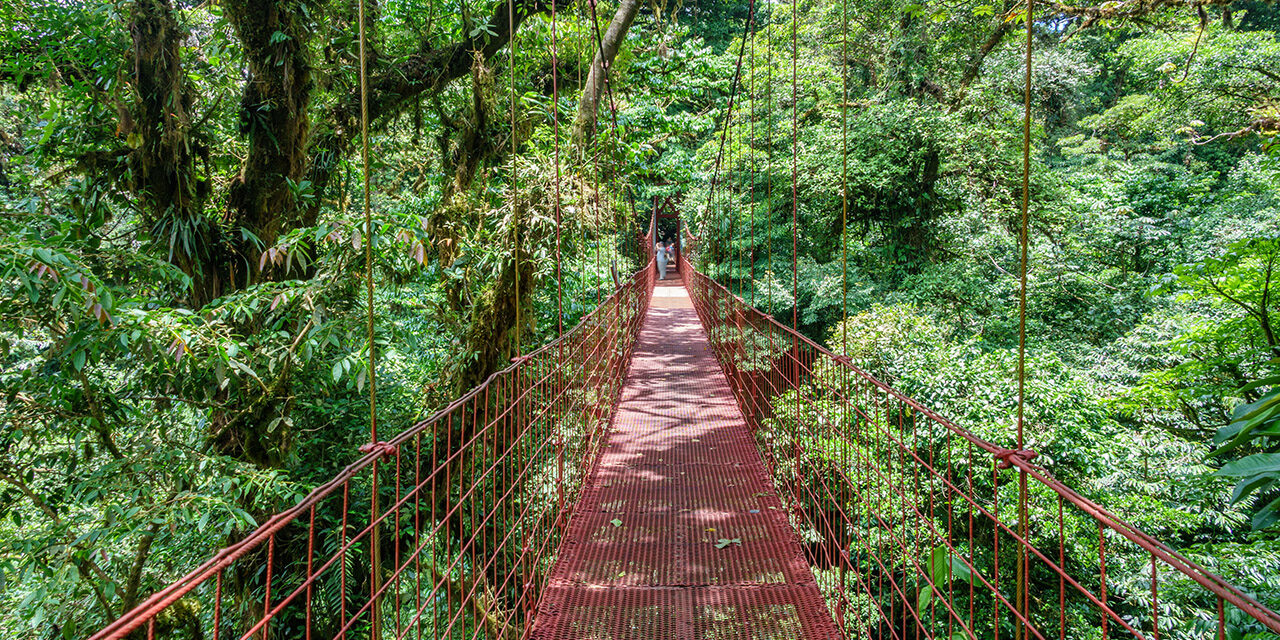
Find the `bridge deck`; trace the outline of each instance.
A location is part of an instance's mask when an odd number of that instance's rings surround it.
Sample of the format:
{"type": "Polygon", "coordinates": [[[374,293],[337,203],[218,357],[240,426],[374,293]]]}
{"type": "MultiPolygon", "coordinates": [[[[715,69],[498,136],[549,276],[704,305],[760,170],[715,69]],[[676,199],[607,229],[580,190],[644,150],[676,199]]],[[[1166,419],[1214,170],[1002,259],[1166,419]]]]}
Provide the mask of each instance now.
{"type": "Polygon", "coordinates": [[[668,281],[659,282],[639,339],[613,427],[605,438],[603,454],[588,481],[544,599],[535,638],[577,640],[749,639],[834,638],[838,636],[795,535],[683,286],[669,274],[668,281]]]}

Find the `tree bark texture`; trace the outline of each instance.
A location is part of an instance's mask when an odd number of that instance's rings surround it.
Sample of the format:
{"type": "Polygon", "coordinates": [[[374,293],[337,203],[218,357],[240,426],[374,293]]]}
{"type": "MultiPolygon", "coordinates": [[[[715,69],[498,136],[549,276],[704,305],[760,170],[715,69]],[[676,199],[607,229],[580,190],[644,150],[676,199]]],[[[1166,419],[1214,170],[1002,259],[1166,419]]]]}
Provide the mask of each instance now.
{"type": "Polygon", "coordinates": [[[580,148],[594,137],[598,115],[598,105],[604,91],[608,72],[641,6],[641,0],[622,0],[608,28],[602,36],[585,83],[572,131],[572,138],[575,145],[580,148]]]}

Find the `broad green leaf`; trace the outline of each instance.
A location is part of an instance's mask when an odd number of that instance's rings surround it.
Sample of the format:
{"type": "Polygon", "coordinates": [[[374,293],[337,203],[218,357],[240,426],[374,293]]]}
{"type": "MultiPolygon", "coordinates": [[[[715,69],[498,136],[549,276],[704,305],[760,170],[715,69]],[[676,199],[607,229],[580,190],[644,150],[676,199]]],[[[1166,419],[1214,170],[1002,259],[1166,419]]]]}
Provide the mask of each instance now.
{"type": "Polygon", "coordinates": [[[1224,477],[1241,477],[1280,472],[1280,453],[1258,453],[1229,463],[1217,471],[1214,475],[1224,477]]]}

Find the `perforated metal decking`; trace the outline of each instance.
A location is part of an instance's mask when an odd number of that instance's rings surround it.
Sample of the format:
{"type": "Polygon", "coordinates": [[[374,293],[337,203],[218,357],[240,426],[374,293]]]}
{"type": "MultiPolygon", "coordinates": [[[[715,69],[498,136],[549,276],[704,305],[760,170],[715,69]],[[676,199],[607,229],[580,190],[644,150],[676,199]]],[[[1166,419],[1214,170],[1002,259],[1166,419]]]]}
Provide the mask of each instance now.
{"type": "Polygon", "coordinates": [[[640,336],[615,420],[580,502],[542,602],[534,637],[543,640],[739,640],[827,639],[839,637],[781,504],[683,286],[676,280],[659,282],[640,336]]]}

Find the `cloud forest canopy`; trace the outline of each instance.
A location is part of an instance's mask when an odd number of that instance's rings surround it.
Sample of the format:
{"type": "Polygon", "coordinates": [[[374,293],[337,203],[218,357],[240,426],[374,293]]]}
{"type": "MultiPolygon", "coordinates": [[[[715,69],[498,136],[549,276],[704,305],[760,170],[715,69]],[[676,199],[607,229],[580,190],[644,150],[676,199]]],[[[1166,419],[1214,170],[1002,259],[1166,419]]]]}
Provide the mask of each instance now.
{"type": "MultiPolygon", "coordinates": [[[[564,327],[591,311],[637,263],[651,199],[673,196],[704,247],[702,269],[779,319],[798,316],[802,330],[923,403],[994,441],[1007,437],[1012,416],[1021,123],[1021,4],[980,1],[811,0],[768,4],[757,6],[732,120],[726,110],[747,11],[747,2],[635,1],[616,34],[606,87],[592,81],[597,35],[610,33],[617,5],[548,1],[388,0],[367,3],[374,229],[360,225],[358,6],[353,0],[26,2],[2,3],[0,11],[0,471],[0,636],[81,638],[334,474],[368,438],[363,249],[373,243],[380,429],[396,433],[558,332],[557,291],[563,292],[564,327]],[[796,179],[798,296],[790,282],[793,159],[796,179]],[[599,101],[592,135],[573,135],[584,97],[599,101]],[[708,203],[708,184],[727,128],[721,187],[708,203]],[[792,28],[797,32],[795,96],[791,82],[792,28]],[[550,52],[553,9],[559,48],[550,52]]],[[[1122,2],[1041,5],[1034,16],[1029,439],[1053,474],[1275,607],[1280,605],[1280,399],[1274,278],[1280,230],[1280,5],[1263,1],[1122,2]]],[[[1171,594],[1169,619],[1209,620],[1211,605],[1171,594]]],[[[1112,574],[1114,598],[1141,593],[1149,576],[1120,567],[1112,574]]],[[[1078,530],[1068,550],[1082,566],[1097,560],[1089,533],[1078,530]]],[[[1237,638],[1259,631],[1234,619],[1237,638]]]]}

